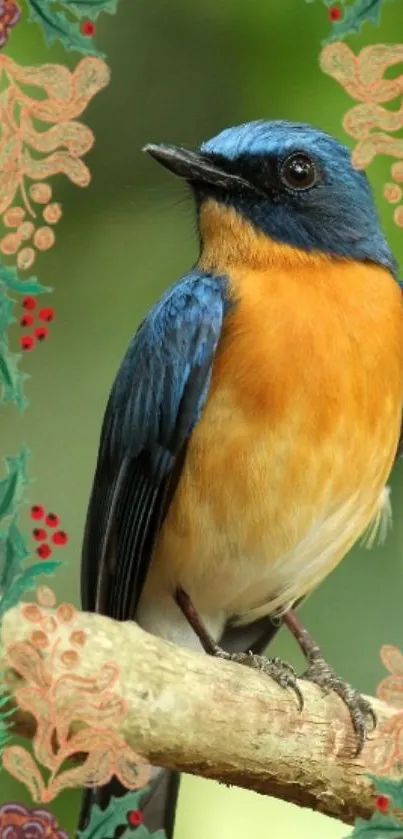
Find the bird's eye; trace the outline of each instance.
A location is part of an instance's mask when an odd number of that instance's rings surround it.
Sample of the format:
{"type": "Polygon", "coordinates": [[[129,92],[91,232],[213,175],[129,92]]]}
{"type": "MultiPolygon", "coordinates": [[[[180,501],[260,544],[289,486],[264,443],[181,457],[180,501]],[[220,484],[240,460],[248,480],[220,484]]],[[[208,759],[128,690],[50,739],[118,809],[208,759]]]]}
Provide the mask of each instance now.
{"type": "Polygon", "coordinates": [[[295,153],[287,158],[282,165],[280,172],[280,176],[283,183],[287,188],[294,190],[306,190],[312,187],[316,183],[317,175],[315,165],[311,158],[302,153],[295,153]]]}

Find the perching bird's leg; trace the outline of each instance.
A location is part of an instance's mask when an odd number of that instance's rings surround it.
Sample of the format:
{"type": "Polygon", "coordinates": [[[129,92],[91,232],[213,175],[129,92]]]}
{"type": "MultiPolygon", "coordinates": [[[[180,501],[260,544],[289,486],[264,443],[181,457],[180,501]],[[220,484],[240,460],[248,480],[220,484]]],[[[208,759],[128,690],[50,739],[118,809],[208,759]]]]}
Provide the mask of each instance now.
{"type": "Polygon", "coordinates": [[[352,687],[338,676],[335,672],[327,663],[323,657],[320,649],[307,631],[294,612],[291,610],[283,615],[283,620],[297,641],[308,662],[308,669],[301,675],[302,679],[311,681],[321,687],[325,693],[333,691],[339,695],[346,705],[350,713],[357,740],[356,757],[360,754],[367,738],[368,732],[376,727],[377,720],[376,715],[369,702],[365,699],[352,687]]]}
{"type": "Polygon", "coordinates": [[[277,657],[269,658],[249,652],[227,652],[216,643],[206,628],[189,596],[183,589],[177,588],[175,594],[175,600],[180,609],[199,639],[205,652],[210,655],[244,665],[260,671],[270,676],[283,688],[291,688],[296,694],[301,711],[304,703],[302,692],[298,685],[296,672],[292,666],[277,657]]]}

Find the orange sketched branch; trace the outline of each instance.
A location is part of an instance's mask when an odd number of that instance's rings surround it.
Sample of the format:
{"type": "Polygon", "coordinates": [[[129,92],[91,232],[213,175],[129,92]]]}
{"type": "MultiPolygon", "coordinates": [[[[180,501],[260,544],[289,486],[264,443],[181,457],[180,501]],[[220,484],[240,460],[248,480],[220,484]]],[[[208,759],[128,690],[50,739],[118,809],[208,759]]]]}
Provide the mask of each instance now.
{"type": "MultiPolygon", "coordinates": [[[[358,168],[367,168],[377,155],[386,155],[396,158],[403,158],[403,139],[392,135],[403,127],[403,74],[391,79],[385,77],[385,72],[395,65],[403,62],[403,44],[388,45],[384,44],[377,44],[364,47],[357,55],[342,41],[326,45],[322,50],[320,56],[320,66],[323,71],[334,78],[358,104],[349,109],[343,119],[344,131],[358,141],[352,155],[352,163],[358,168]],[[381,105],[398,99],[398,107],[391,110],[381,105]]],[[[399,161],[391,166],[391,183],[384,184],[384,197],[393,204],[400,201],[403,193],[399,183],[403,181],[403,162],[399,161]]],[[[403,226],[403,204],[399,204],[393,212],[396,225],[403,226]]]]}

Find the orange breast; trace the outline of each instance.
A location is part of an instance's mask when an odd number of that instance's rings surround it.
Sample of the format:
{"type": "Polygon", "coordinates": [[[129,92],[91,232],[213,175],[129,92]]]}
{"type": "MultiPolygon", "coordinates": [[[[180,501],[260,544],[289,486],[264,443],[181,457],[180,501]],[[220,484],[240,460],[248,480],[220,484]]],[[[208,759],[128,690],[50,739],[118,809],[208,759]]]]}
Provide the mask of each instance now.
{"type": "Polygon", "coordinates": [[[403,390],[403,309],[400,290],[386,270],[303,253],[273,244],[270,250],[265,239],[266,253],[256,247],[253,259],[219,259],[214,248],[204,252],[203,266],[228,273],[236,305],[227,319],[214,366],[211,389],[205,409],[191,439],[181,480],[156,547],[149,587],[157,586],[160,575],[187,589],[204,615],[222,609],[226,617],[236,615],[246,621],[287,605],[313,588],[341,559],[379,511],[385,486],[395,455],[401,425],[403,390]]]}

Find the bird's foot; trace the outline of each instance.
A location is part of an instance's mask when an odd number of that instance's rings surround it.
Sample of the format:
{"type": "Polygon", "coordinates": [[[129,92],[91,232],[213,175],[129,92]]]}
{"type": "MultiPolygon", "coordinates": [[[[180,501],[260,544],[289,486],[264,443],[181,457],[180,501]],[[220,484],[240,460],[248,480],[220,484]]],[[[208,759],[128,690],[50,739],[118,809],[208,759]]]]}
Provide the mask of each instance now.
{"type": "Polygon", "coordinates": [[[259,671],[269,676],[284,689],[289,688],[294,691],[297,697],[300,710],[303,710],[304,700],[303,695],[297,681],[297,674],[292,666],[278,657],[270,658],[250,652],[240,652],[228,653],[216,644],[213,654],[216,657],[226,660],[235,662],[259,671]]]}
{"type": "Polygon", "coordinates": [[[376,714],[368,701],[350,685],[338,676],[325,660],[317,649],[308,654],[309,666],[300,678],[316,684],[327,694],[334,691],[343,701],[348,708],[357,740],[356,757],[360,754],[367,739],[368,733],[376,728],[377,721],[376,714]]]}

